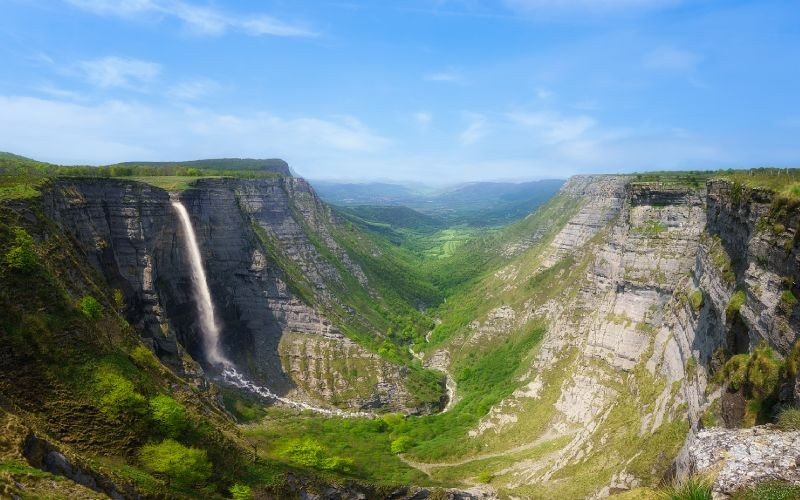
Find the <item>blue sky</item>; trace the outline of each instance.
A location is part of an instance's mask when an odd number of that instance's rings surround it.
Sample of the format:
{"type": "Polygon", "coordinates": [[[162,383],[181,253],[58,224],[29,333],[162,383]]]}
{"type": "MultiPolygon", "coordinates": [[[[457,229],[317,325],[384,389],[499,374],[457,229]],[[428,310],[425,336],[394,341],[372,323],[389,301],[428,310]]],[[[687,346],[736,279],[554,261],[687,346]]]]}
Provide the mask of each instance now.
{"type": "Polygon", "coordinates": [[[301,174],[312,178],[362,180],[389,179],[443,183],[468,180],[554,178],[579,173],[670,169],[800,165],[800,3],[796,0],[371,0],[367,1],[75,0],[0,0],[0,149],[59,163],[103,164],[129,160],[175,160],[214,157],[283,157],[301,174]]]}

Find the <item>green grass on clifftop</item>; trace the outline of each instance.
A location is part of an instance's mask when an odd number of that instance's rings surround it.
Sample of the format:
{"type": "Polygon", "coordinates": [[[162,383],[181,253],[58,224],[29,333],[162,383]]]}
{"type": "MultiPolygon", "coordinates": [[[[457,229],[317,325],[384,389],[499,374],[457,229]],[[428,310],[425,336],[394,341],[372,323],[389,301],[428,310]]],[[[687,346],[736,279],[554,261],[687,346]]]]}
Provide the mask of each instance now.
{"type": "Polygon", "coordinates": [[[0,203],[13,200],[24,200],[34,198],[40,195],[40,188],[47,178],[43,176],[29,175],[0,175],[0,203]]]}
{"type": "Polygon", "coordinates": [[[796,168],[761,168],[756,169],[726,172],[719,176],[720,177],[741,184],[750,188],[760,188],[769,190],[790,199],[800,199],[800,169],[796,168]]]}
{"type": "Polygon", "coordinates": [[[144,183],[172,192],[182,191],[190,188],[192,183],[197,180],[206,177],[186,176],[143,176],[139,177],[131,177],[128,179],[144,183]]]}

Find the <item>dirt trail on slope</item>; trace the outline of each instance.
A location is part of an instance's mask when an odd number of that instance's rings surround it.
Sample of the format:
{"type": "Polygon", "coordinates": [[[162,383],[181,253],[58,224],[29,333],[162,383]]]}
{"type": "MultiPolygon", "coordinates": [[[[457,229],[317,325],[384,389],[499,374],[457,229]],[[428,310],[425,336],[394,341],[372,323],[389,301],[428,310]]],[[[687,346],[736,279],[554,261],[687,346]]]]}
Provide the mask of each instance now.
{"type": "MultiPolygon", "coordinates": [[[[423,463],[414,461],[403,455],[397,455],[405,464],[421,471],[430,477],[431,475],[431,470],[440,467],[454,467],[480,460],[508,456],[534,448],[546,442],[556,439],[561,436],[548,435],[546,434],[531,442],[505,450],[472,456],[458,461],[450,462],[423,463]]],[[[546,459],[549,455],[541,458],[546,459]]],[[[559,450],[553,453],[557,453],[561,450],[559,450]]]]}

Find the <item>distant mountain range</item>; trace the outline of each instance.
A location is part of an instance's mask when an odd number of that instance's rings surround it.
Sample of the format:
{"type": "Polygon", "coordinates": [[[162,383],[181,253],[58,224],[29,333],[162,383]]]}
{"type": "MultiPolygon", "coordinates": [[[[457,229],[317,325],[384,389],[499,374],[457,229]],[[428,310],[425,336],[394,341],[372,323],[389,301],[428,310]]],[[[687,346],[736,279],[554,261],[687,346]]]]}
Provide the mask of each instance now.
{"type": "Polygon", "coordinates": [[[330,203],[346,207],[367,206],[406,206],[447,224],[464,224],[476,226],[501,225],[525,216],[554,195],[563,184],[564,180],[542,180],[521,183],[499,182],[482,182],[468,183],[437,190],[414,188],[400,184],[384,183],[338,183],[326,181],[311,181],[321,198],[330,203]]]}

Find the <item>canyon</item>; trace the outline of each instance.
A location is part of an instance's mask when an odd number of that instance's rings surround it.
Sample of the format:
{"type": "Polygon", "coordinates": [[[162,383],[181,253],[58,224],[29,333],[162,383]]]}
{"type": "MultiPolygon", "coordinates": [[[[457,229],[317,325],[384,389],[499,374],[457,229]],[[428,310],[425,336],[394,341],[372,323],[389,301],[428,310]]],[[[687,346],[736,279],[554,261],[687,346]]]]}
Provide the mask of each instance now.
{"type": "MultiPolygon", "coordinates": [[[[800,405],[800,306],[800,204],[770,188],[723,173],[572,176],[549,201],[519,221],[466,242],[432,264],[319,197],[309,183],[286,170],[262,178],[200,177],[181,189],[166,189],[146,180],[56,176],[41,182],[32,197],[2,203],[3,252],[10,252],[21,227],[41,263],[25,273],[5,267],[0,380],[3,426],[2,456],[72,480],[60,490],[121,497],[200,496],[197,483],[176,488],[156,473],[133,472],[141,446],[168,435],[135,435],[145,413],[130,407],[111,417],[94,395],[74,390],[112,370],[149,399],[165,393],[184,406],[194,429],[175,436],[206,452],[217,469],[202,495],[226,497],[229,486],[269,471],[282,479],[248,483],[257,496],[316,498],[597,498],[612,495],[654,499],[663,485],[699,474],[710,474],[715,496],[733,495],[771,479],[798,484],[798,433],[771,424],[779,410],[800,405]],[[106,312],[80,314],[74,303],[92,295],[106,312]],[[753,454],[754,441],[771,451],[753,454]],[[61,362],[65,369],[43,368],[61,362]]],[[[6,489],[14,493],[48,486],[32,477],[6,489]]]]}

